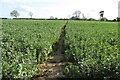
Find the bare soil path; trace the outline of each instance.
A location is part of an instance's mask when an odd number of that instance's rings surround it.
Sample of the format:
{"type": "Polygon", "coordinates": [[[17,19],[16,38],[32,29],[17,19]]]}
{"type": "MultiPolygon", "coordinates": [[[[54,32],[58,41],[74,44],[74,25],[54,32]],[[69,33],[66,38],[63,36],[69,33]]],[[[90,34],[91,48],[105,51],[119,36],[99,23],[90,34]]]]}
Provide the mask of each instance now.
{"type": "Polygon", "coordinates": [[[43,76],[37,77],[31,80],[58,80],[58,78],[64,78],[65,76],[63,73],[64,68],[66,64],[66,63],[63,52],[64,48],[64,44],[65,30],[66,24],[65,24],[61,31],[61,34],[58,42],[56,46],[54,46],[58,48],[57,49],[54,53],[54,55],[50,56],[51,57],[47,60],[49,61],[46,61],[41,64],[39,64],[39,68],[42,70],[43,76]]]}

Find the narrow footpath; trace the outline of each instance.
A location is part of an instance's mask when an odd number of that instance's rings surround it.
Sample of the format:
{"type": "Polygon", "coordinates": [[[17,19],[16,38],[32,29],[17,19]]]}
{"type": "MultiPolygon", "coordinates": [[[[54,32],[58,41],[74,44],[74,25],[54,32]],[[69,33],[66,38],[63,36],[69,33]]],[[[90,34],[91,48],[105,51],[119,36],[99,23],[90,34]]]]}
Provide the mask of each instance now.
{"type": "Polygon", "coordinates": [[[40,69],[41,69],[43,74],[45,75],[38,77],[37,77],[31,80],[57,80],[61,78],[64,78],[65,76],[63,72],[64,68],[66,64],[66,62],[64,57],[65,57],[63,53],[64,49],[64,45],[65,31],[66,26],[67,22],[66,23],[61,30],[61,34],[58,43],[57,41],[57,45],[54,46],[58,48],[57,49],[54,53],[54,55],[50,56],[49,60],[46,61],[41,64],[39,64],[40,69]]]}

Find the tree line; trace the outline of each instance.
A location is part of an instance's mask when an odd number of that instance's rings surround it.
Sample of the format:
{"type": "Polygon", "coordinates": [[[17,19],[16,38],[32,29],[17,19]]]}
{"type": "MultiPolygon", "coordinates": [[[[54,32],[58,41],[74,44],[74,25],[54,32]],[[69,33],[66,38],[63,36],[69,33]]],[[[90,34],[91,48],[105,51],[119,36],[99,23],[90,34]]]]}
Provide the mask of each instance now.
{"type": "MultiPolygon", "coordinates": [[[[20,13],[16,10],[13,10],[10,14],[11,16],[17,18],[19,15],[20,17],[20,13]]],[[[32,18],[33,14],[34,13],[30,12],[28,13],[31,18],[32,18]]]]}
{"type": "MultiPolygon", "coordinates": [[[[76,10],[72,15],[70,18],[70,20],[95,20],[97,19],[89,18],[89,19],[84,15],[85,14],[80,11],[81,10],[76,10]],[[82,18],[79,17],[82,15],[82,18]]],[[[119,17],[115,18],[117,19],[109,20],[105,17],[104,16],[104,11],[100,11],[99,14],[100,18],[98,19],[101,21],[120,21],[120,18],[119,17]]],[[[16,18],[17,19],[23,19],[23,18],[19,18],[17,17],[20,16],[20,13],[16,10],[14,10],[10,12],[10,14],[11,16],[16,18]]],[[[31,12],[30,12],[27,14],[31,17],[29,19],[35,19],[37,18],[31,18],[33,17],[33,13],[31,12]]],[[[55,20],[59,18],[55,17],[55,18],[52,16],[51,15],[49,19],[52,20],[50,19],[55,20]]],[[[64,20],[67,18],[61,18],[61,20],[65,19],[64,20]]],[[[24,18],[25,19],[27,19],[29,18],[24,18]]]]}

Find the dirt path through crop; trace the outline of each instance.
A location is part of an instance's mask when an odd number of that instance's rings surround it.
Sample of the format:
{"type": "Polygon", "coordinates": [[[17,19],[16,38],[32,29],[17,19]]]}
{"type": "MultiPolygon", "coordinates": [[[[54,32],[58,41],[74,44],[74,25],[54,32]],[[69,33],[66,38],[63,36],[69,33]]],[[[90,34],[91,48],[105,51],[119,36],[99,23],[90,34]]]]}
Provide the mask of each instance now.
{"type": "Polygon", "coordinates": [[[41,64],[39,64],[40,69],[42,70],[43,76],[37,77],[31,80],[49,80],[47,79],[51,80],[49,79],[53,80],[57,80],[59,78],[64,78],[65,76],[63,73],[64,68],[66,64],[64,57],[63,51],[64,49],[64,42],[65,32],[65,28],[67,23],[66,23],[63,28],[62,28],[60,37],[58,42],[57,45],[54,46],[58,48],[57,49],[52,57],[51,55],[49,59],[49,60],[44,62],[41,64]]]}

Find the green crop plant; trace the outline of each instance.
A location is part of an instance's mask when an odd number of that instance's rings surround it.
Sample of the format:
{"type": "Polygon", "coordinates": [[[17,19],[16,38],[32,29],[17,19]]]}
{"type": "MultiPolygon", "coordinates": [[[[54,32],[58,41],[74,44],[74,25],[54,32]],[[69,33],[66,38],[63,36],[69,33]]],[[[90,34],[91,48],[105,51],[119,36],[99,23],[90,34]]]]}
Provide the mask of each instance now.
{"type": "Polygon", "coordinates": [[[65,73],[67,77],[76,78],[120,78],[120,57],[118,45],[118,24],[117,22],[108,22],[90,21],[71,21],[73,20],[69,21],[66,27],[65,45],[65,50],[64,52],[66,56],[66,59],[69,61],[68,64],[65,69],[65,73]]]}
{"type": "Polygon", "coordinates": [[[1,54],[2,60],[2,70],[3,78],[10,78],[8,79],[15,78],[28,78],[33,76],[38,73],[36,72],[38,71],[37,64],[38,64],[48,59],[48,57],[53,50],[52,47],[53,44],[59,40],[60,32],[61,34],[61,29],[65,23],[65,21],[43,20],[3,20],[2,31],[2,56],[1,54]]]}

